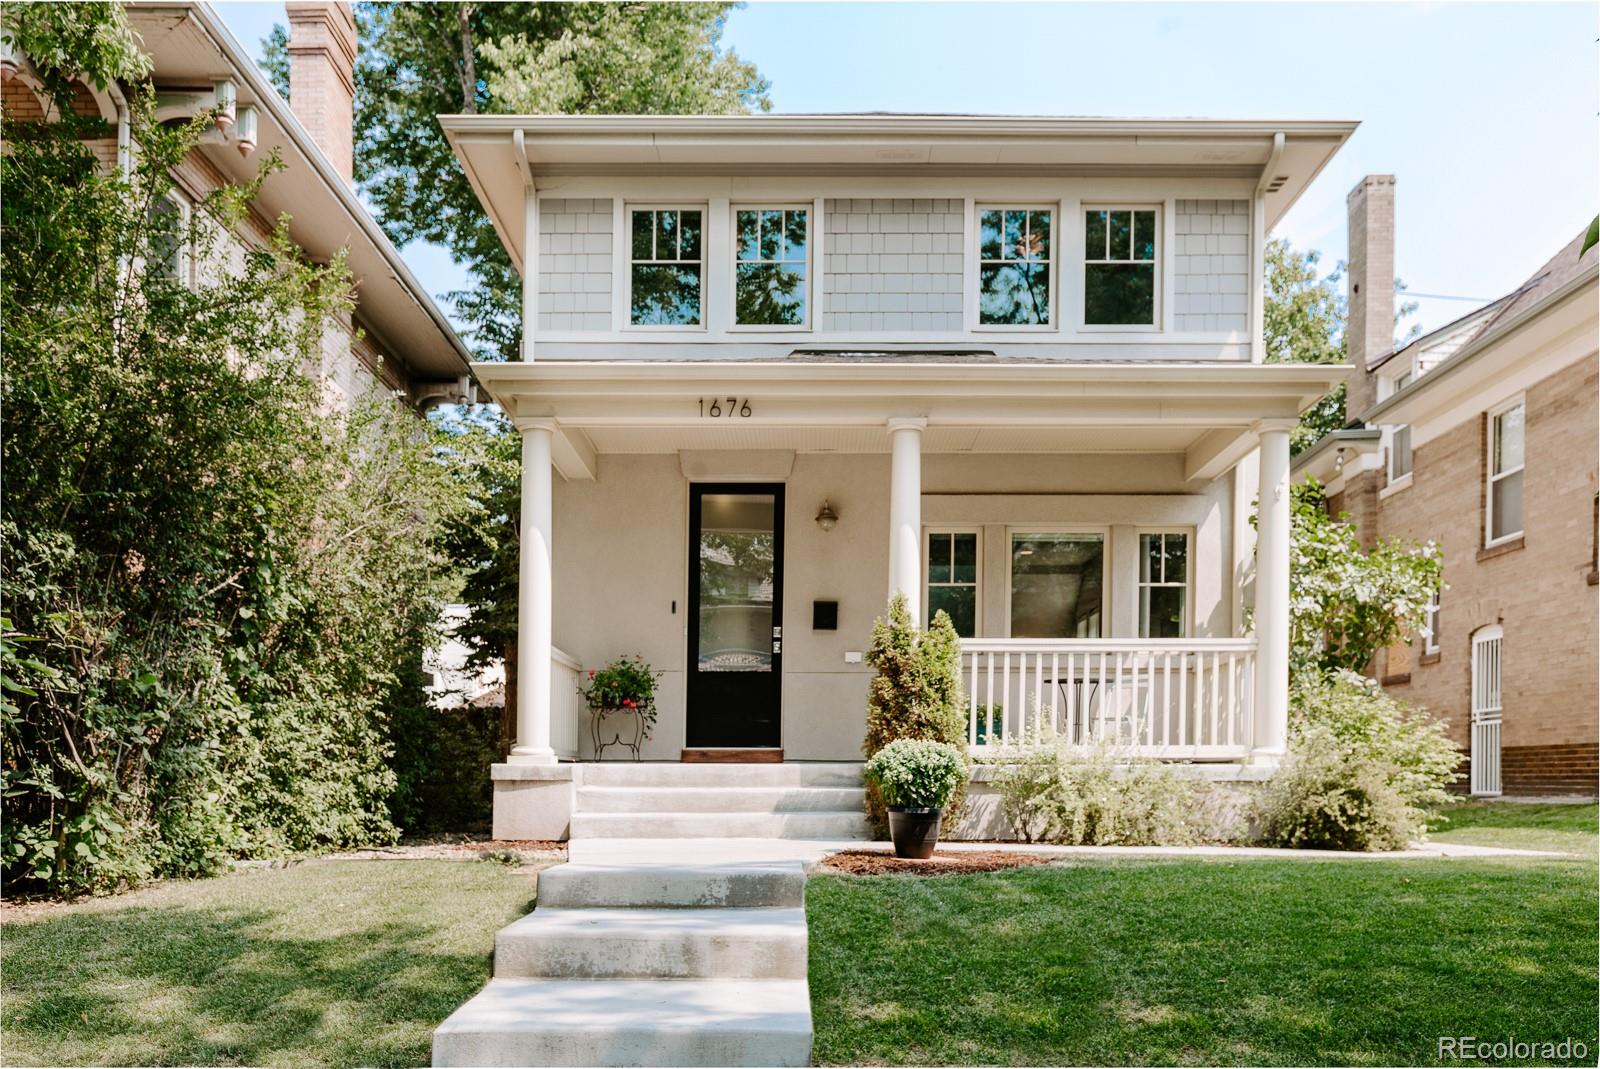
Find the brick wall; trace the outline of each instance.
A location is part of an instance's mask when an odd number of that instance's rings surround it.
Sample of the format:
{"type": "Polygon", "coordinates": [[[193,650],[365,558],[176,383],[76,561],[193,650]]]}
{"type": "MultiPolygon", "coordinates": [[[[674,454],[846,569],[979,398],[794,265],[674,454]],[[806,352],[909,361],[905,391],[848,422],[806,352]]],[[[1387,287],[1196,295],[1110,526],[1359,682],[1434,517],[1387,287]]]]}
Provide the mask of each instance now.
{"type": "Polygon", "coordinates": [[[1249,272],[1250,204],[1249,200],[1180,200],[1176,202],[1175,231],[1176,280],[1174,297],[1175,329],[1186,331],[1247,331],[1249,315],[1249,272]]]}
{"type": "Polygon", "coordinates": [[[829,331],[958,331],[962,328],[963,280],[962,270],[964,205],[960,199],[834,199],[825,203],[826,232],[822,329],[829,331]]]}
{"type": "Polygon", "coordinates": [[[582,330],[605,331],[610,330],[613,280],[612,242],[613,234],[613,202],[609,199],[541,199],[539,203],[540,222],[539,251],[540,292],[538,330],[582,330]]]}
{"type": "Polygon", "coordinates": [[[1446,590],[1443,594],[1438,655],[1422,655],[1420,638],[1404,658],[1409,679],[1389,689],[1449,723],[1451,736],[1464,751],[1469,747],[1471,635],[1480,627],[1498,623],[1503,627],[1503,787],[1507,793],[1540,793],[1561,779],[1561,790],[1594,790],[1593,768],[1597,746],[1597,587],[1589,583],[1594,551],[1594,508],[1600,435],[1597,401],[1600,373],[1593,355],[1548,377],[1526,391],[1525,535],[1520,547],[1478,559],[1483,542],[1483,416],[1469,420],[1415,449],[1413,483],[1378,502],[1376,527],[1378,535],[1436,539],[1442,545],[1446,590]]]}
{"type": "Polygon", "coordinates": [[[1347,381],[1347,412],[1353,417],[1363,413],[1376,402],[1376,386],[1373,375],[1367,371],[1367,361],[1393,348],[1394,280],[1395,179],[1393,175],[1368,175],[1347,194],[1348,230],[1348,320],[1346,332],[1348,360],[1354,367],[1347,381]]]}

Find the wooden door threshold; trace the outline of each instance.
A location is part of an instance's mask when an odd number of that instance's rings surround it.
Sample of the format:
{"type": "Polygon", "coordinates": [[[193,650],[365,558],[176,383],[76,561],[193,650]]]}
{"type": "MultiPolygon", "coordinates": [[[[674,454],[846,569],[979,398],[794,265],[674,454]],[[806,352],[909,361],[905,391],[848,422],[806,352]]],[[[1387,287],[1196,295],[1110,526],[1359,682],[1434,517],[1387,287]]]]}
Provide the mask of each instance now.
{"type": "Polygon", "coordinates": [[[701,749],[682,749],[680,761],[684,763],[782,763],[784,759],[782,748],[759,748],[749,749],[727,748],[703,748],[701,749]]]}

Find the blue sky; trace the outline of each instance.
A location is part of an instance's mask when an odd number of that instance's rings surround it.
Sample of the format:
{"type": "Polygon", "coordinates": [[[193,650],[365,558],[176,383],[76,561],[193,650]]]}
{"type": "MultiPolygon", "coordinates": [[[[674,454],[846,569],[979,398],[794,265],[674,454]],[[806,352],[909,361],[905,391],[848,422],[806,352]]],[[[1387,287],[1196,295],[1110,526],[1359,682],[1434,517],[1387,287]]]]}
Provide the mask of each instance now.
{"type": "MultiPolygon", "coordinates": [[[[771,79],[774,111],[935,111],[1086,115],[1359,119],[1362,126],[1275,231],[1298,246],[1322,250],[1328,268],[1345,255],[1345,195],[1362,175],[1379,171],[1397,174],[1397,271],[1417,293],[1493,298],[1516,286],[1585,225],[1600,204],[1596,109],[1600,96],[1599,6],[1591,3],[1260,4],[940,3],[755,3],[732,14],[724,41],[771,79]]],[[[282,3],[219,3],[233,32],[252,50],[284,13],[282,3]]],[[[440,250],[412,246],[404,254],[434,293],[461,287],[464,276],[440,250]]],[[[1417,322],[1430,328],[1471,308],[1457,301],[1422,300],[1417,322]]]]}

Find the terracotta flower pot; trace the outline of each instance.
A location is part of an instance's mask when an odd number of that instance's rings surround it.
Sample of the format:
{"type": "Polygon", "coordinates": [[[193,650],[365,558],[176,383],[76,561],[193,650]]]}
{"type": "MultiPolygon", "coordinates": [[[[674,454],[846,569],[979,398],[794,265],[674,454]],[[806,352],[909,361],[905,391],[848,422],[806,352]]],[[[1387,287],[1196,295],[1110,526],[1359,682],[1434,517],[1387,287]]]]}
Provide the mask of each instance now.
{"type": "Polygon", "coordinates": [[[927,859],[931,857],[938,839],[943,808],[888,807],[888,820],[891,838],[896,857],[911,859],[927,859]]]}

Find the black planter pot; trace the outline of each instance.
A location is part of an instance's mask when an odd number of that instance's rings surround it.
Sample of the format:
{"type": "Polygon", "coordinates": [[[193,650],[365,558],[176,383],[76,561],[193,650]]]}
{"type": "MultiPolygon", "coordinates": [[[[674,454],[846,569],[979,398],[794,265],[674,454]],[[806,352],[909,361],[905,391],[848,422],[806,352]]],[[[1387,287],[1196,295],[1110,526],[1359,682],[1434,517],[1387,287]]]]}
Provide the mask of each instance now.
{"type": "Polygon", "coordinates": [[[888,821],[895,854],[898,858],[914,859],[927,859],[931,857],[938,839],[943,808],[888,807],[888,821]]]}

